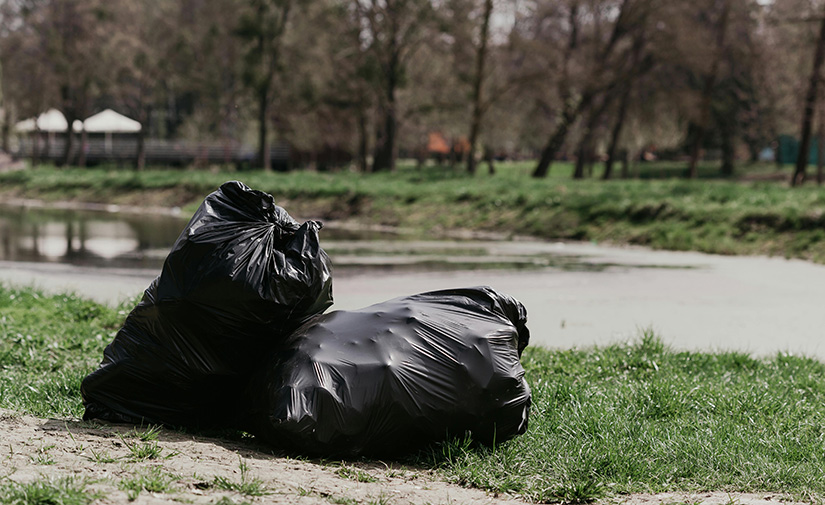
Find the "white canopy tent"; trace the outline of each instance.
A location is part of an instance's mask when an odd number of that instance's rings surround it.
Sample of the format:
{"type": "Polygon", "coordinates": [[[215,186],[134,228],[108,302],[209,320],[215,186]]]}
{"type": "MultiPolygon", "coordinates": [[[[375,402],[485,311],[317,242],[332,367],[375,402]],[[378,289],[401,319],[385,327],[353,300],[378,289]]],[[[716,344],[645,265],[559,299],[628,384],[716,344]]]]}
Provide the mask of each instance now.
{"type": "Polygon", "coordinates": [[[112,133],[135,133],[140,132],[142,128],[140,123],[111,109],[106,109],[87,118],[83,123],[86,132],[91,133],[104,133],[105,137],[104,142],[106,153],[111,154],[112,150],[112,133]]]}
{"type": "Polygon", "coordinates": [[[82,124],[87,132],[102,133],[135,133],[141,131],[141,123],[118,113],[111,109],[106,109],[86,119],[82,124]]]}
{"type": "MultiPolygon", "coordinates": [[[[37,130],[50,133],[61,132],[65,132],[67,128],[68,124],[64,115],[56,109],[50,109],[41,114],[36,118],[30,118],[19,122],[15,124],[15,131],[23,133],[33,132],[37,130]]],[[[78,132],[82,131],[83,123],[76,119],[73,123],[73,131],[78,132]]]]}

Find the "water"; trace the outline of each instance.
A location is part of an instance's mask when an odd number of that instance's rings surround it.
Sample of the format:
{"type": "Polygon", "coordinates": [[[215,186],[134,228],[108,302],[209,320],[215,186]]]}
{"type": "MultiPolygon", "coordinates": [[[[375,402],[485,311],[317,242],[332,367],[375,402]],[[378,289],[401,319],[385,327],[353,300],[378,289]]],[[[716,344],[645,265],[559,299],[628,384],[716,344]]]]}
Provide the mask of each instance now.
{"type": "MultiPolygon", "coordinates": [[[[519,299],[527,309],[533,344],[554,348],[587,347],[636,338],[640,329],[652,328],[674,348],[697,350],[737,350],[758,355],[786,352],[799,353],[825,359],[825,313],[820,305],[825,298],[825,267],[802,261],[760,257],[726,257],[687,252],[668,252],[585,244],[532,241],[427,240],[386,231],[345,230],[330,223],[321,231],[322,245],[330,253],[334,267],[334,309],[355,309],[395,297],[424,291],[487,284],[519,299]]],[[[0,207],[0,282],[34,286],[50,291],[72,291],[110,305],[138,295],[157,274],[169,248],[185,225],[187,218],[0,207]]]]}
{"type": "MultiPolygon", "coordinates": [[[[106,268],[160,269],[169,250],[188,221],[188,216],[131,214],[98,211],[34,208],[22,206],[0,206],[0,261],[44,263],[106,268]]],[[[503,270],[541,270],[550,268],[568,271],[600,271],[618,265],[602,262],[592,262],[580,255],[565,254],[557,245],[539,242],[523,242],[460,240],[423,240],[390,230],[347,229],[331,223],[321,231],[322,245],[332,258],[338,276],[360,275],[366,272],[383,273],[503,270]]]]}
{"type": "Polygon", "coordinates": [[[71,265],[122,268],[160,268],[169,249],[187,222],[186,218],[158,215],[134,215],[74,210],[55,210],[20,207],[0,206],[0,261],[48,263],[59,263],[71,265]]]}

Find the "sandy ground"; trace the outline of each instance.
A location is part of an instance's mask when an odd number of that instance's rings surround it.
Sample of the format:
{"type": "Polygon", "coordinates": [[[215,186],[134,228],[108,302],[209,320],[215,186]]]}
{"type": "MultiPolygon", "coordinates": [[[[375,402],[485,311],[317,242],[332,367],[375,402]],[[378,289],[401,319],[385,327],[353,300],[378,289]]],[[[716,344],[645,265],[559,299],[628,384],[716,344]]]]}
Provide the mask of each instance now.
{"type": "MultiPolygon", "coordinates": [[[[133,460],[128,444],[143,444],[134,435],[135,427],[38,418],[0,410],[0,484],[7,479],[20,483],[71,476],[89,481],[88,491],[100,494],[94,503],[101,505],[131,503],[142,505],[182,503],[204,504],[215,502],[225,496],[234,503],[315,504],[478,504],[501,505],[526,503],[518,497],[493,495],[477,489],[464,488],[444,481],[439,475],[431,471],[381,462],[322,462],[275,456],[264,447],[251,442],[226,440],[162,430],[157,441],[148,441],[162,449],[159,457],[143,461],[133,460]],[[133,502],[120,486],[123,481],[156,469],[172,476],[169,492],[155,493],[143,490],[133,502]],[[235,483],[241,482],[240,461],[247,466],[246,481],[260,480],[267,494],[262,496],[246,496],[238,492],[222,490],[210,485],[218,476],[235,483]]],[[[622,496],[604,500],[602,504],[651,505],[655,504],[766,505],[783,502],[782,497],[773,495],[714,493],[668,494],[622,496]]]]}
{"type": "Polygon", "coordinates": [[[95,483],[88,487],[104,496],[95,502],[101,504],[128,503],[127,493],[119,488],[121,481],[144,473],[155,467],[175,476],[171,484],[174,490],[167,493],[141,492],[134,504],[210,503],[226,495],[237,502],[322,504],[349,503],[420,503],[443,504],[474,503],[493,504],[524,503],[513,497],[496,497],[482,491],[449,484],[431,472],[390,463],[320,462],[273,456],[267,449],[252,442],[236,442],[164,430],[160,434],[156,443],[162,450],[160,457],[140,462],[133,461],[127,443],[143,444],[129,434],[135,427],[49,419],[45,420],[0,410],[0,438],[1,442],[0,475],[18,482],[29,482],[42,478],[81,477],[95,483]],[[258,498],[209,486],[217,475],[235,483],[241,482],[239,462],[247,464],[247,481],[260,478],[267,494],[258,498]],[[97,462],[95,454],[110,457],[115,462],[97,462]],[[346,472],[342,468],[362,471],[360,478],[347,478],[346,474],[355,475],[356,471],[346,472]]]}

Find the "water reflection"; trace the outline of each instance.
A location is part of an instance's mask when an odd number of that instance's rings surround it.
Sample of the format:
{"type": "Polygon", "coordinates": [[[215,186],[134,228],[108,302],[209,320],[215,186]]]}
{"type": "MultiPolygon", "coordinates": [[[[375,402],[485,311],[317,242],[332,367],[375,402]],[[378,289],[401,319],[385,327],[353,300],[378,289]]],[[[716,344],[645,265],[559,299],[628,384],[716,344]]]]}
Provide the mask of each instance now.
{"type": "MultiPolygon", "coordinates": [[[[186,225],[188,217],[119,214],[96,211],[70,211],[0,206],[0,261],[19,261],[63,263],[82,266],[160,269],[172,245],[186,225]]],[[[591,255],[571,254],[558,244],[535,241],[422,240],[387,230],[354,230],[337,227],[333,224],[323,227],[322,245],[332,259],[336,277],[368,274],[375,275],[406,272],[477,270],[527,270],[602,271],[612,268],[686,268],[679,265],[622,264],[596,259],[591,255]]]]}
{"type": "Polygon", "coordinates": [[[110,214],[99,212],[69,211],[0,207],[0,260],[10,261],[58,262],[78,265],[147,268],[159,268],[170,247],[186,224],[186,219],[170,216],[135,216],[110,214]]]}

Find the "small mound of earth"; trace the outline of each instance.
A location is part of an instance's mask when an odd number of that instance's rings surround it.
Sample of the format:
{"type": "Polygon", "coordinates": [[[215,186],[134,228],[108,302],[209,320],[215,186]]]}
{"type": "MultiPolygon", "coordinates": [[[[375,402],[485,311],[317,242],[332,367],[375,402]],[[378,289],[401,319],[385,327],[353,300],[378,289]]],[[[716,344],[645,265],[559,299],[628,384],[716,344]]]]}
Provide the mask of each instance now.
{"type": "MultiPolygon", "coordinates": [[[[230,440],[168,430],[153,431],[148,428],[69,420],[41,419],[0,408],[0,488],[11,485],[10,481],[24,484],[42,480],[56,482],[68,476],[85,485],[88,493],[96,495],[95,504],[116,504],[155,505],[179,503],[204,504],[212,503],[321,504],[469,504],[514,505],[527,503],[516,497],[494,495],[480,490],[461,487],[441,480],[436,472],[387,462],[315,461],[278,456],[250,439],[230,440]],[[164,492],[141,491],[136,496],[125,484],[140,476],[158,476],[166,483],[164,492]],[[263,495],[247,494],[237,489],[246,482],[247,490],[262,491],[263,495]]],[[[603,505],[703,504],[708,505],[775,505],[784,501],[780,496],[719,493],[628,495],[604,500],[603,505]]]]}

